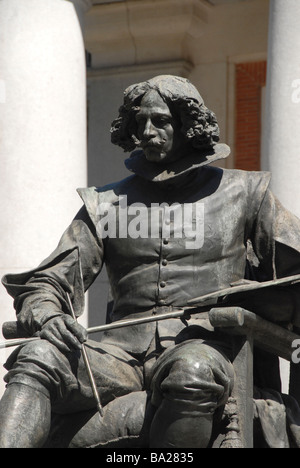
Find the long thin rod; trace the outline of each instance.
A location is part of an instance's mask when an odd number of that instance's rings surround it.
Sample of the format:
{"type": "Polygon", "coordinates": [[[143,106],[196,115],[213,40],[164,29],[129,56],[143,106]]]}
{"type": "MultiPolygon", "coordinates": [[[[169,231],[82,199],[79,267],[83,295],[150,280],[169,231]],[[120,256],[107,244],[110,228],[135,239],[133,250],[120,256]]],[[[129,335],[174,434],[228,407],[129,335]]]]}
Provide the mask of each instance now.
{"type": "MultiPolygon", "coordinates": [[[[96,401],[98,411],[101,417],[103,416],[103,410],[99,394],[97,388],[95,380],[90,364],[85,345],[86,344],[82,343],[82,354],[83,358],[86,368],[91,386],[94,397],[96,401]]],[[[69,294],[67,294],[67,296],[71,313],[72,317],[76,322],[77,320],[73,307],[69,294]]]]}
{"type": "MultiPolygon", "coordinates": [[[[157,315],[138,319],[130,319],[126,321],[117,321],[112,323],[89,328],[87,328],[87,334],[94,333],[112,329],[135,325],[142,323],[152,322],[164,319],[181,317],[190,310],[195,310],[200,307],[217,304],[218,299],[227,297],[238,292],[244,293],[270,287],[292,285],[300,282],[300,274],[296,275],[274,280],[259,283],[259,282],[254,281],[236,286],[232,286],[228,288],[195,298],[187,302],[187,307],[170,313],[157,315]]],[[[9,339],[3,342],[0,342],[0,349],[22,345],[27,342],[41,339],[38,337],[25,338],[9,339]]]]}
{"type": "MultiPolygon", "coordinates": [[[[169,313],[154,315],[153,316],[127,320],[122,321],[118,321],[103,325],[92,327],[86,329],[87,333],[90,334],[101,332],[108,330],[142,324],[145,323],[154,322],[167,319],[183,317],[185,314],[185,310],[181,309],[176,311],[169,313]]],[[[23,338],[9,339],[0,343],[0,349],[12,347],[22,345],[27,343],[31,341],[35,341],[40,339],[37,335],[36,337],[32,336],[34,337],[23,338]]]]}

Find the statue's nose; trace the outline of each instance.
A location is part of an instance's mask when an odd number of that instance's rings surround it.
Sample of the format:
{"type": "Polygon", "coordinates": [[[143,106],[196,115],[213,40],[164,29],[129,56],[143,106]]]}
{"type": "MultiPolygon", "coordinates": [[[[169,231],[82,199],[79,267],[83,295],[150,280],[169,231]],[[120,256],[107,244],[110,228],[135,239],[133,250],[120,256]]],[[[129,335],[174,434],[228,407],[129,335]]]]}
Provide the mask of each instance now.
{"type": "Polygon", "coordinates": [[[149,139],[156,136],[157,133],[155,127],[152,122],[150,118],[145,122],[144,132],[143,130],[143,136],[148,139],[149,139]]]}

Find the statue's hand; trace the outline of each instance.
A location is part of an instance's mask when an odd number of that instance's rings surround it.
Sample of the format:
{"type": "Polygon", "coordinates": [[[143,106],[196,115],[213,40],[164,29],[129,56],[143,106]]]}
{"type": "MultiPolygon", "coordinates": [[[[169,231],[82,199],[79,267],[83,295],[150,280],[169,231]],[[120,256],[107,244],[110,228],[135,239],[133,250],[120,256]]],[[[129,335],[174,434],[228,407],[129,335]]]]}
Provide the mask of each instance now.
{"type": "Polygon", "coordinates": [[[46,339],[54,345],[63,352],[68,352],[75,349],[81,349],[81,343],[87,340],[87,333],[84,327],[83,327],[70,316],[68,315],[60,315],[62,316],[55,317],[46,322],[42,329],[40,333],[40,338],[46,339]]]}

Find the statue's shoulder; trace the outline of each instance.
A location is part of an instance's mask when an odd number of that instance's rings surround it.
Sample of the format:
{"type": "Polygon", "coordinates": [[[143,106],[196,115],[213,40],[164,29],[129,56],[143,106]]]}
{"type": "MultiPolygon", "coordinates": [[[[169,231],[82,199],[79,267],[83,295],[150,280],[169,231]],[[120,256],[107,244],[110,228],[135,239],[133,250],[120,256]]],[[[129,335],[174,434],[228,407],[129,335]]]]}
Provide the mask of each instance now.
{"type": "Polygon", "coordinates": [[[119,181],[108,184],[104,186],[94,186],[83,188],[78,188],[77,191],[83,202],[92,220],[96,220],[97,211],[100,203],[107,203],[112,204],[118,201],[120,195],[126,194],[133,182],[136,177],[135,175],[132,175],[119,181]]]}
{"type": "Polygon", "coordinates": [[[259,192],[264,193],[268,188],[270,183],[271,177],[270,172],[264,171],[250,171],[235,169],[221,169],[223,173],[223,179],[224,183],[229,183],[240,186],[242,190],[243,190],[250,194],[259,192]]]}

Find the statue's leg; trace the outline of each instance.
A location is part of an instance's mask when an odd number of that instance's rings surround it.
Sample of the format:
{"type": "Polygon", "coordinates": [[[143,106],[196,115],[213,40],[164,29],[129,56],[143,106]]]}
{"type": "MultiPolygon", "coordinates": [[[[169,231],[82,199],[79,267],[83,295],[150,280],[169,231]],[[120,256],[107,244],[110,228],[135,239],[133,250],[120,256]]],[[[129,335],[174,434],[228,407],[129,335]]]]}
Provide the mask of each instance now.
{"type": "Polygon", "coordinates": [[[137,448],[149,446],[149,432],[151,423],[153,416],[153,409],[149,401],[147,392],[145,390],[124,395],[115,399],[103,407],[103,416],[99,418],[99,414],[96,410],[82,411],[78,413],[66,415],[55,415],[52,421],[50,435],[44,448],[137,448]]]}
{"type": "MultiPolygon", "coordinates": [[[[5,378],[8,384],[0,405],[0,447],[42,447],[49,433],[52,412],[64,414],[93,409],[96,405],[86,369],[80,352],[76,351],[64,354],[46,340],[37,340],[29,343],[16,350],[8,361],[7,365],[9,370],[5,378]]],[[[143,384],[143,376],[141,364],[131,356],[113,346],[87,341],[86,346],[95,379],[103,405],[117,397],[135,391],[141,391],[143,384]]]]}
{"type": "Polygon", "coordinates": [[[168,350],[161,355],[154,367],[153,371],[152,388],[153,392],[152,401],[154,405],[158,407],[152,423],[150,437],[150,447],[155,448],[207,448],[211,437],[215,410],[225,404],[231,391],[234,377],[232,364],[222,352],[216,348],[197,340],[190,340],[168,350]]]}
{"type": "Polygon", "coordinates": [[[50,398],[46,394],[26,385],[18,384],[13,384],[8,386],[0,403],[0,448],[24,448],[41,447],[47,439],[50,427],[51,417],[51,409],[50,398]]]}
{"type": "Polygon", "coordinates": [[[56,348],[45,340],[39,340],[41,341],[29,343],[15,350],[10,357],[7,364],[10,369],[5,379],[8,384],[0,403],[0,448],[34,448],[41,447],[47,438],[49,432],[51,421],[51,403],[50,399],[51,379],[51,371],[53,373],[60,354],[56,348]]]}

